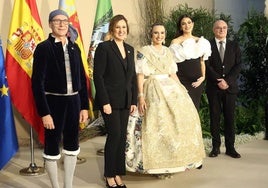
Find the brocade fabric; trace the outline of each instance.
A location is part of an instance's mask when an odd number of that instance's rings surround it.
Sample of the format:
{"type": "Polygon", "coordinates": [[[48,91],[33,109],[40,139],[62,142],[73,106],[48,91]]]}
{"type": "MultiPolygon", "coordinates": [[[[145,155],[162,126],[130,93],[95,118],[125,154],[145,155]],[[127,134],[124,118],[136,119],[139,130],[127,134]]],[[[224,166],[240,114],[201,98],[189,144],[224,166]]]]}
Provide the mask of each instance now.
{"type": "Polygon", "coordinates": [[[144,74],[146,78],[144,85],[144,94],[147,107],[144,117],[137,113],[129,118],[127,134],[126,159],[126,166],[128,171],[153,174],[171,173],[183,171],[189,168],[195,168],[201,165],[205,154],[202,136],[200,121],[198,113],[184,86],[179,82],[172,79],[168,74],[176,74],[177,68],[171,52],[168,47],[163,47],[163,54],[158,54],[152,46],[144,46],[138,53],[138,59],[136,63],[136,72],[144,74]]]}

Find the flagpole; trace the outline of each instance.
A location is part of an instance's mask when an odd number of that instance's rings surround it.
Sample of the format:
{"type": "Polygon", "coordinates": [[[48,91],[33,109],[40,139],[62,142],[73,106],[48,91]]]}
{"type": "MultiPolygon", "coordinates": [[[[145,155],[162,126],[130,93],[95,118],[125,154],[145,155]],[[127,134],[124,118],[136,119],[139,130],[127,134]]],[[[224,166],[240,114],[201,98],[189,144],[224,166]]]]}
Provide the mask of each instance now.
{"type": "MultiPolygon", "coordinates": [[[[95,15],[94,25],[92,34],[90,47],[89,49],[88,60],[90,64],[92,71],[93,69],[93,64],[94,52],[97,47],[99,43],[109,39],[109,34],[108,30],[109,26],[109,22],[113,15],[111,0],[98,0],[97,9],[95,15]]],[[[100,156],[104,156],[105,150],[104,152],[104,148],[100,148],[102,149],[98,149],[96,153],[100,156]]],[[[95,91],[94,84],[92,84],[92,95],[94,98],[95,94],[95,91]]],[[[97,118],[101,118],[103,117],[99,117],[97,118]]]]}
{"type": "Polygon", "coordinates": [[[34,150],[33,133],[33,129],[31,125],[30,128],[31,126],[30,131],[30,141],[31,157],[31,162],[29,166],[29,167],[21,169],[19,172],[20,172],[20,175],[28,176],[32,176],[41,175],[45,173],[44,167],[38,167],[35,162],[34,157],[34,150]]]}

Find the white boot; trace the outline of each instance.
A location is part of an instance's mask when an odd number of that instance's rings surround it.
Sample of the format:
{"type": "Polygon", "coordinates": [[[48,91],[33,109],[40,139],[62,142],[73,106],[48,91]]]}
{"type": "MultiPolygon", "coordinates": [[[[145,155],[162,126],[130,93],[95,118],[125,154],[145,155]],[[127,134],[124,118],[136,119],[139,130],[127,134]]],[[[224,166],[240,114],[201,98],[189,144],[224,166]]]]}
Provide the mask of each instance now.
{"type": "Polygon", "coordinates": [[[47,172],[51,182],[52,188],[59,188],[58,175],[57,161],[55,160],[51,160],[45,159],[45,168],[47,172]]]}
{"type": "Polygon", "coordinates": [[[77,160],[77,156],[75,155],[69,155],[65,154],[64,159],[64,188],[72,188],[72,185],[74,173],[76,165],[77,160]]]}

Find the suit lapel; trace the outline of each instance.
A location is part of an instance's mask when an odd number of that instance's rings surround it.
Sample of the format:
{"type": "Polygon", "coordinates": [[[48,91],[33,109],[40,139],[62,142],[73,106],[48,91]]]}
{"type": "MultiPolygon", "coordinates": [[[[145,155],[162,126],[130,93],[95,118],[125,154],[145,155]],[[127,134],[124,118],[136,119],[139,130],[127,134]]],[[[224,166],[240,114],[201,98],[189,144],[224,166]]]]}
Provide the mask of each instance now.
{"type": "Polygon", "coordinates": [[[231,45],[231,43],[227,41],[226,42],[226,47],[224,57],[224,61],[227,60],[228,60],[229,55],[232,48],[230,47],[231,45]]]}
{"type": "Polygon", "coordinates": [[[219,59],[221,61],[219,50],[217,46],[216,41],[214,38],[212,44],[211,43],[212,49],[213,49],[217,52],[214,54],[218,57],[216,58],[219,59]]]}
{"type": "MultiPolygon", "coordinates": [[[[125,63],[121,54],[117,45],[113,39],[111,42],[111,44],[112,48],[116,55],[120,61],[120,62],[126,72],[126,66],[123,64],[125,63]]],[[[127,52],[126,50],[126,57],[128,57],[127,52]]],[[[124,46],[127,51],[125,44],[124,45],[124,46]]]]}
{"type": "Polygon", "coordinates": [[[128,49],[128,48],[125,44],[124,42],[124,47],[126,51],[127,65],[127,71],[131,70],[130,69],[132,60],[131,59],[131,53],[130,55],[131,51],[132,50],[128,49]]]}

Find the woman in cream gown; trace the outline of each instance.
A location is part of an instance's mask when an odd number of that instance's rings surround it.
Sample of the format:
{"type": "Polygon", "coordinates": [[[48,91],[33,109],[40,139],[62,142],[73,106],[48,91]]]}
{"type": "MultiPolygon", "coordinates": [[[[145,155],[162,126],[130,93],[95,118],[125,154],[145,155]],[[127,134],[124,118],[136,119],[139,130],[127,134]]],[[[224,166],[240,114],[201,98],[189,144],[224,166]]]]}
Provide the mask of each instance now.
{"type": "Polygon", "coordinates": [[[165,39],[166,30],[162,24],[153,24],[151,34],[153,44],[141,48],[137,55],[136,69],[138,84],[138,105],[139,113],[137,112],[135,116],[130,116],[127,135],[126,160],[126,167],[128,171],[150,174],[165,174],[179,172],[191,168],[196,168],[201,167],[205,154],[199,116],[195,107],[185,88],[180,82],[176,75],[177,67],[172,54],[168,48],[162,45],[165,39]]]}

